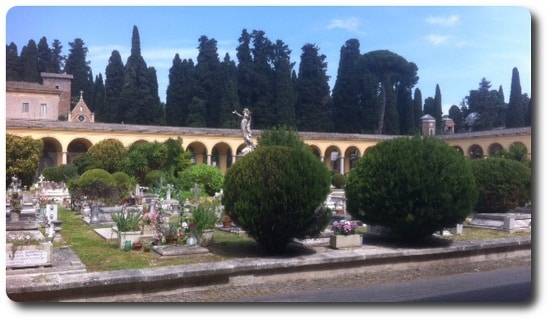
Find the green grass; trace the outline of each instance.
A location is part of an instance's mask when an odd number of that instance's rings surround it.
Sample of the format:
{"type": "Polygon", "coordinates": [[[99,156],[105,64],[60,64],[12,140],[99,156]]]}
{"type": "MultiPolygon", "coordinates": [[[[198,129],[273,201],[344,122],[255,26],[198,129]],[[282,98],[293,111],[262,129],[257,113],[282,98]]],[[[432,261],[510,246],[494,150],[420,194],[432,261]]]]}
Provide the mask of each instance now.
{"type": "MultiPolygon", "coordinates": [[[[226,260],[249,257],[264,257],[265,253],[262,247],[248,236],[216,230],[214,236],[214,243],[208,246],[209,254],[192,255],[174,258],[162,258],[154,252],[134,251],[126,252],[118,248],[116,240],[109,241],[104,239],[100,236],[76,214],[68,209],[59,206],[58,213],[59,220],[63,221],[61,234],[63,239],[63,243],[56,243],[55,246],[69,246],[80,259],[90,272],[148,268],[164,266],[193,264],[226,260]]],[[[515,237],[529,235],[529,232],[508,233],[496,230],[464,228],[462,235],[454,235],[443,240],[437,239],[420,244],[405,244],[409,246],[444,246],[453,242],[495,238],[515,237]]],[[[392,247],[404,245],[394,240],[382,239],[364,234],[365,244],[378,244],[392,247]]],[[[285,256],[302,255],[315,252],[310,249],[299,247],[289,247],[285,256]]]]}

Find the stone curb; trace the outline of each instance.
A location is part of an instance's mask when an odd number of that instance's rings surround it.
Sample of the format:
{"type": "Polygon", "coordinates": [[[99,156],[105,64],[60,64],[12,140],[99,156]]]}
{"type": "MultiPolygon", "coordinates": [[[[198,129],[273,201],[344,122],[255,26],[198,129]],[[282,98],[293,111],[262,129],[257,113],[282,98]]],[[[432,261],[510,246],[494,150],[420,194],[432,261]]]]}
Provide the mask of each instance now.
{"type": "Polygon", "coordinates": [[[400,264],[403,269],[410,268],[411,264],[435,261],[465,259],[488,260],[493,255],[503,255],[510,256],[517,252],[530,255],[531,249],[531,237],[520,237],[470,242],[457,243],[446,247],[414,249],[381,247],[365,245],[358,249],[332,250],[296,257],[245,258],[226,261],[144,269],[103,272],[32,274],[24,274],[8,275],[6,279],[7,296],[14,301],[24,302],[60,301],[139,293],[149,293],[186,288],[192,289],[197,287],[212,286],[223,284],[260,282],[267,279],[280,278],[319,277],[327,273],[341,273],[352,268],[375,269],[385,265],[395,270],[400,264]]]}

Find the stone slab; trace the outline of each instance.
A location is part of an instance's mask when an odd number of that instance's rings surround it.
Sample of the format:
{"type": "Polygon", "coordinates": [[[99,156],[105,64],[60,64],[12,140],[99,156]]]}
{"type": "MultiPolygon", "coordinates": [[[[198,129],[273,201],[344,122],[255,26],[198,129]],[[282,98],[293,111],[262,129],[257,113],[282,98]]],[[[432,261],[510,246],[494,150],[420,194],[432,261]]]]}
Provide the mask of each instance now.
{"type": "Polygon", "coordinates": [[[196,245],[179,245],[175,246],[171,245],[166,245],[162,246],[153,246],[152,249],[155,253],[159,254],[162,257],[175,257],[188,255],[203,254],[208,254],[209,250],[203,247],[196,245]]]}

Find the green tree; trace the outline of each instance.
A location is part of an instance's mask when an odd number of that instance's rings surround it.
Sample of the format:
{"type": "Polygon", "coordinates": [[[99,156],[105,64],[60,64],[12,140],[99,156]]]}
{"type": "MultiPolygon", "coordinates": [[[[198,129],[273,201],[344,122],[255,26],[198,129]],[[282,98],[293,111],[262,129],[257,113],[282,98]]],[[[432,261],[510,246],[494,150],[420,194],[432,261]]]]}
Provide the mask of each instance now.
{"type": "Polygon", "coordinates": [[[28,136],[21,137],[9,134],[6,134],[6,167],[5,178],[7,187],[11,182],[11,177],[16,176],[21,182],[22,186],[31,186],[35,179],[39,165],[40,158],[42,154],[43,146],[43,141],[39,139],[33,139],[32,137],[28,136]]]}
{"type": "Polygon", "coordinates": [[[185,82],[184,66],[179,54],[176,54],[172,62],[172,66],[169,71],[169,81],[167,89],[166,100],[166,123],[171,126],[183,126],[185,118],[187,104],[186,93],[184,88],[185,82]]]}
{"type": "Polygon", "coordinates": [[[326,225],[322,227],[319,223],[319,217],[320,209],[330,189],[330,174],[328,170],[311,152],[298,148],[292,148],[284,146],[266,146],[259,148],[240,159],[228,171],[225,178],[223,204],[227,214],[270,254],[278,254],[284,252],[289,242],[294,238],[304,238],[320,232],[326,225]]]}
{"type": "Polygon", "coordinates": [[[113,173],[119,171],[123,168],[123,164],[127,151],[124,145],[119,140],[110,138],[112,139],[105,139],[97,143],[90,147],[87,153],[91,155],[94,163],[97,167],[102,169],[110,173],[113,173]]]}
{"type": "Polygon", "coordinates": [[[217,48],[217,41],[204,36],[199,37],[199,53],[197,59],[196,70],[195,74],[197,83],[194,92],[194,96],[201,100],[203,104],[193,106],[195,107],[202,106],[201,110],[195,109],[194,112],[199,117],[205,119],[207,127],[211,127],[215,128],[219,126],[220,120],[220,94],[221,82],[219,77],[220,63],[217,48]]]}
{"type": "Polygon", "coordinates": [[[16,43],[11,42],[9,45],[6,45],[6,81],[18,81],[19,79],[18,64],[19,66],[19,55],[16,43]]]}
{"type": "Polygon", "coordinates": [[[42,172],[43,177],[47,181],[62,182],[66,183],[70,181],[78,178],[78,170],[75,164],[64,164],[59,166],[46,168],[42,172]]]}
{"type": "Polygon", "coordinates": [[[422,94],[420,90],[421,89],[416,88],[414,92],[413,105],[414,112],[414,116],[415,134],[420,134],[421,130],[420,119],[423,115],[422,110],[422,94]]]}
{"type": "Polygon", "coordinates": [[[53,60],[53,55],[48,43],[46,37],[42,37],[39,42],[37,46],[38,58],[38,73],[47,72],[54,72],[52,64],[53,60]]]}
{"type": "Polygon", "coordinates": [[[396,105],[396,97],[395,88],[399,85],[405,86],[411,88],[417,83],[418,79],[417,72],[418,68],[414,63],[410,63],[402,57],[394,53],[387,50],[379,50],[366,53],[362,57],[362,64],[365,64],[367,70],[374,75],[377,81],[376,86],[380,91],[379,115],[377,134],[399,134],[399,118],[396,105]]]}
{"type": "Polygon", "coordinates": [[[85,172],[76,180],[70,182],[68,186],[69,192],[71,196],[76,195],[85,195],[88,199],[109,204],[114,204],[119,199],[123,189],[123,187],[117,185],[115,180],[110,173],[102,169],[96,168],[98,169],[92,169],[85,172]]]}
{"type": "Polygon", "coordinates": [[[361,96],[361,88],[360,86],[363,73],[357,72],[357,64],[360,57],[360,45],[358,39],[349,39],[340,50],[340,57],[337,75],[332,93],[333,102],[334,128],[336,132],[362,132],[361,102],[357,98],[361,96]]]}
{"type": "Polygon", "coordinates": [[[221,86],[220,91],[221,95],[220,110],[220,128],[239,128],[239,120],[235,117],[231,117],[233,111],[241,109],[238,96],[238,76],[237,67],[234,61],[230,60],[230,56],[227,52],[220,67],[221,86]]]}
{"type": "Polygon", "coordinates": [[[35,41],[31,39],[28,41],[27,45],[22,48],[18,66],[19,80],[22,81],[34,83],[39,83],[41,79],[40,76],[38,66],[38,49],[35,41]]]}
{"type": "Polygon", "coordinates": [[[120,97],[124,84],[124,65],[120,53],[115,49],[111,54],[106,70],[105,77],[105,110],[103,114],[97,114],[98,120],[108,122],[120,123],[122,120],[122,115],[119,108],[120,102],[120,97]]]}
{"type": "Polygon", "coordinates": [[[83,93],[82,95],[84,100],[90,109],[94,109],[93,103],[94,91],[93,74],[90,66],[90,62],[86,60],[88,49],[82,39],[76,38],[73,42],[69,42],[70,49],[69,50],[69,54],[65,63],[65,67],[64,72],[73,76],[71,87],[71,96],[75,99],[79,99],[81,90],[83,93]]]}
{"type": "Polygon", "coordinates": [[[65,64],[65,61],[66,57],[62,55],[62,49],[63,47],[61,43],[58,39],[54,39],[51,50],[52,54],[51,59],[52,57],[51,68],[52,68],[51,72],[56,73],[61,73],[64,68],[65,64]]]}
{"type": "Polygon", "coordinates": [[[141,54],[141,48],[138,28],[134,25],[132,35],[132,42],[131,53],[126,62],[124,72],[124,85],[120,94],[119,109],[119,113],[122,122],[133,124],[148,124],[152,123],[159,107],[158,90],[155,93],[155,89],[159,87],[154,81],[153,73],[148,67],[141,54]]]}
{"type": "Polygon", "coordinates": [[[187,167],[184,171],[179,174],[178,181],[178,188],[181,190],[188,190],[194,187],[194,184],[198,184],[205,193],[211,196],[222,189],[224,182],[224,176],[219,168],[205,164],[198,164],[187,167]]]}
{"type": "Polygon", "coordinates": [[[105,89],[102,74],[100,73],[96,76],[94,84],[94,95],[93,106],[94,110],[91,111],[95,114],[96,121],[102,121],[101,117],[97,117],[97,115],[101,115],[104,117],[107,113],[105,103],[105,89]]]}
{"type": "Polygon", "coordinates": [[[358,165],[349,172],[345,189],[348,211],[354,218],[369,224],[387,227],[398,236],[407,239],[417,239],[427,237],[443,228],[452,227],[461,222],[472,212],[476,199],[475,179],[469,164],[466,159],[445,142],[433,137],[415,136],[411,138],[397,138],[381,142],[375,146],[359,160],[358,165]]]}
{"type": "Polygon", "coordinates": [[[274,54],[273,63],[273,100],[272,104],[274,112],[273,114],[274,118],[270,122],[271,126],[282,125],[295,126],[296,121],[295,104],[295,98],[294,81],[292,76],[295,63],[290,60],[291,51],[285,43],[281,40],[277,40],[273,45],[274,54]]]}
{"type": "Polygon", "coordinates": [[[525,126],[525,116],[527,107],[524,103],[526,102],[522,97],[522,91],[520,82],[520,78],[518,69],[514,66],[512,73],[511,85],[510,96],[508,106],[506,110],[506,127],[509,128],[521,127],[525,126]]]}
{"type": "Polygon", "coordinates": [[[296,108],[297,128],[302,131],[317,131],[326,132],[333,129],[332,116],[331,111],[332,107],[331,103],[330,90],[328,83],[326,56],[319,54],[319,48],[312,44],[307,44],[302,47],[302,52],[296,84],[296,108]]]}
{"type": "Polygon", "coordinates": [[[476,112],[478,117],[474,123],[473,130],[477,131],[482,130],[489,130],[499,126],[499,119],[500,109],[504,108],[504,103],[501,96],[498,91],[490,89],[492,85],[486,78],[482,78],[478,90],[471,90],[470,95],[465,98],[468,106],[468,114],[476,112]]]}

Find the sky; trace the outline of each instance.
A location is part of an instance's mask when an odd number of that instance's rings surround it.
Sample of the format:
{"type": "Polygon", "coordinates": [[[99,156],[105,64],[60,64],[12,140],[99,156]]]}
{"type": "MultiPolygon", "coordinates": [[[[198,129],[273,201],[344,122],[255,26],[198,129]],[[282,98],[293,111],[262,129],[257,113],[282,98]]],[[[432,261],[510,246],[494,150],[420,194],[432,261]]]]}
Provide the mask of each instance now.
{"type": "Polygon", "coordinates": [[[522,92],[531,97],[531,16],[528,8],[517,6],[439,6],[367,6],[363,5],[329,6],[283,6],[212,6],[115,6],[16,6],[9,7],[6,13],[6,44],[16,43],[19,53],[31,38],[37,43],[45,36],[50,46],[55,38],[62,43],[64,56],[69,53],[69,43],[80,37],[88,49],[87,59],[90,63],[94,77],[101,73],[104,80],[106,66],[113,50],[119,50],[124,64],[130,55],[132,31],[134,24],[139,30],[142,55],[148,66],[156,68],[161,102],[165,102],[169,70],[176,53],[183,59],[191,59],[196,63],[198,40],[203,35],[216,40],[220,59],[227,53],[237,64],[236,51],[242,30],[262,30],[270,41],[282,40],[292,52],[291,57],[297,73],[302,47],[308,43],[315,44],[326,58],[329,84],[332,90],[337,74],[341,48],[348,39],[359,39],[361,54],[376,50],[388,50],[417,65],[419,80],[415,88],[420,89],[423,99],[434,96],[438,84],[442,97],[442,109],[445,114],[452,105],[459,105],[471,90],[477,90],[482,78],[488,79],[496,91],[502,86],[506,102],[509,98],[513,67],[518,68],[522,92]]]}

